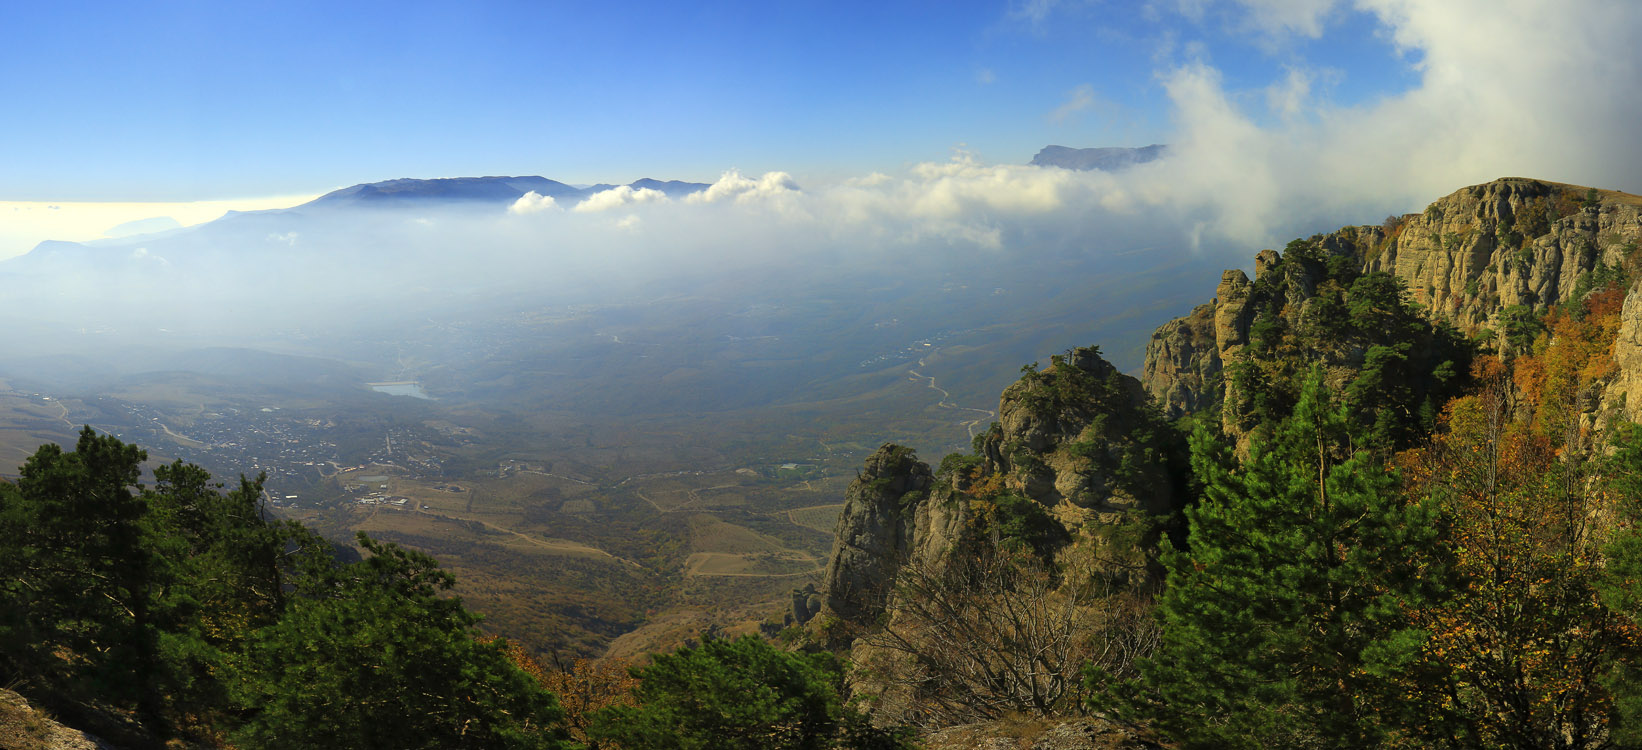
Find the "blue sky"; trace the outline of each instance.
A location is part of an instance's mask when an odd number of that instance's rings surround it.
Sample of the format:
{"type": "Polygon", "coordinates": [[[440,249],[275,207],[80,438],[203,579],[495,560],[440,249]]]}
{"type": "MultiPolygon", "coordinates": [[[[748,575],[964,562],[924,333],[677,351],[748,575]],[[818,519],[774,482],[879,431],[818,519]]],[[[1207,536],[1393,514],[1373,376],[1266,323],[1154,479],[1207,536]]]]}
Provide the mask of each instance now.
{"type": "MultiPolygon", "coordinates": [[[[125,222],[163,217],[187,226],[236,210],[294,205],[332,188],[389,178],[537,174],[572,183],[624,183],[643,177],[724,183],[717,194],[750,211],[768,197],[786,216],[879,222],[865,237],[944,237],[988,245],[1053,217],[1097,238],[1109,227],[1221,249],[1240,263],[1250,247],[1411,211],[1463,186],[1514,175],[1642,193],[1642,156],[1635,133],[1642,116],[1642,2],[1627,0],[1044,0],[883,3],[467,2],[145,2],[0,3],[0,259],[26,252],[44,239],[90,240],[125,222]],[[1124,173],[1073,175],[1022,167],[1041,146],[1136,146],[1169,143],[1170,157],[1124,173]]],[[[620,232],[642,219],[625,196],[606,196],[619,215],[620,232]]]]}
{"type": "Polygon", "coordinates": [[[1329,2],[1273,20],[1262,15],[1266,2],[787,2],[765,3],[399,2],[110,2],[8,3],[0,11],[0,93],[9,115],[0,122],[0,201],[181,201],[301,194],[379,178],[535,173],[570,182],[627,181],[645,176],[710,181],[732,166],[753,174],[778,169],[812,179],[828,179],[945,158],[960,145],[987,162],[1022,163],[1043,145],[1143,145],[1168,139],[1177,123],[1161,78],[1182,63],[1206,62],[1257,123],[1273,118],[1262,92],[1292,69],[1314,70],[1310,94],[1343,107],[1398,94],[1419,83],[1416,53],[1400,52],[1375,14],[1329,2]]]}

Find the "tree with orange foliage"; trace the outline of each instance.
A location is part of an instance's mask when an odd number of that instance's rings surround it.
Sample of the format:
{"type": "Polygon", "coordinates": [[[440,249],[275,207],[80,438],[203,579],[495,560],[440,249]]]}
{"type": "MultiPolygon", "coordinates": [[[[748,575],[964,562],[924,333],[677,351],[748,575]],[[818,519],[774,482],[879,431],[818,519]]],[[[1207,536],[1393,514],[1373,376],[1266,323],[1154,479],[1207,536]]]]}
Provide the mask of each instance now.
{"type": "Polygon", "coordinates": [[[589,733],[595,712],[615,706],[637,706],[637,700],[633,691],[640,683],[631,673],[632,664],[629,660],[614,658],[592,660],[577,658],[558,662],[558,668],[546,673],[543,685],[558,696],[565,713],[565,724],[575,740],[591,744],[589,733]]]}
{"type": "MultiPolygon", "coordinates": [[[[1567,431],[1534,430],[1513,418],[1513,390],[1503,363],[1487,357],[1473,370],[1481,392],[1453,401],[1444,411],[1441,434],[1426,448],[1401,457],[1410,494],[1439,502],[1447,526],[1445,542],[1465,583],[1451,599],[1413,613],[1430,635],[1423,647],[1423,667],[1408,684],[1409,696],[1431,709],[1419,730],[1437,744],[1459,747],[1598,748],[1614,746],[1608,722],[1613,700],[1604,679],[1615,666],[1635,658],[1636,625],[1603,606],[1597,595],[1603,563],[1588,523],[1600,501],[1578,443],[1566,443],[1567,431]]],[[[1577,356],[1552,367],[1569,373],[1577,356]]],[[[1561,394],[1544,389],[1541,406],[1561,394]]]]}
{"type": "Polygon", "coordinates": [[[626,659],[612,658],[593,660],[580,657],[564,658],[554,653],[552,667],[545,666],[525,649],[519,642],[498,637],[494,640],[500,643],[509,660],[550,692],[556,695],[563,713],[563,725],[575,741],[591,747],[598,747],[588,735],[594,712],[613,706],[635,706],[637,702],[632,690],[640,683],[631,673],[632,662],[626,659]]]}
{"type": "MultiPolygon", "coordinates": [[[[1542,319],[1544,331],[1533,344],[1531,356],[1519,357],[1513,364],[1513,380],[1532,408],[1533,424],[1543,434],[1561,433],[1568,429],[1569,424],[1577,421],[1586,401],[1594,396],[1594,385],[1612,377],[1616,370],[1613,349],[1617,336],[1625,291],[1616,285],[1589,295],[1567,308],[1553,308],[1542,319]]],[[[1552,438],[1567,441],[1567,436],[1552,438]]]]}

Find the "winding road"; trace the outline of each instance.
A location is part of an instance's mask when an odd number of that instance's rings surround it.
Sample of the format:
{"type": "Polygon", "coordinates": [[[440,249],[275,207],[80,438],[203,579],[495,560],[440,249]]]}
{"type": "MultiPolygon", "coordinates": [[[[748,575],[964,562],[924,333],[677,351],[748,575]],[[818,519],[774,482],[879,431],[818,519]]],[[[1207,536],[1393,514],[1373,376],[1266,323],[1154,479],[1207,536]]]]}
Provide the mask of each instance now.
{"type": "MultiPolygon", "coordinates": [[[[995,411],[962,407],[950,401],[951,394],[937,385],[935,377],[924,375],[916,369],[908,369],[908,375],[912,380],[927,380],[927,386],[939,393],[941,397],[937,404],[938,407],[977,413],[984,416],[972,420],[961,422],[968,435],[973,440],[976,427],[997,417],[995,411]]],[[[918,367],[926,366],[925,360],[921,358],[916,362],[918,367]]]]}

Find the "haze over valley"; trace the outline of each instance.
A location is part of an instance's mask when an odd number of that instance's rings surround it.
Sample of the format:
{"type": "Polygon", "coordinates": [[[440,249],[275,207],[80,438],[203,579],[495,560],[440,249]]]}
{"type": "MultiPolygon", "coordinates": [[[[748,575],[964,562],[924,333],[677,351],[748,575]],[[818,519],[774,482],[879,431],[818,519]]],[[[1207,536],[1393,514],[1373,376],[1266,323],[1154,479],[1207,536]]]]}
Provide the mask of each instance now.
{"type": "MultiPolygon", "coordinates": [[[[1144,629],[1162,585],[1161,539],[1183,544],[1204,486],[1185,436],[1198,426],[1224,440],[1230,467],[1315,393],[1300,364],[1322,363],[1316,387],[1385,406],[1357,413],[1392,457],[1439,433],[1488,355],[1537,363],[1576,321],[1599,320],[1608,339],[1585,414],[1628,413],[1624,286],[1637,278],[1642,106],[1642,6],[1596,0],[1552,4],[1525,0],[1171,0],[1138,4],[1007,0],[950,5],[569,7],[368,3],[360,9],[280,8],[253,19],[225,7],[104,8],[93,24],[42,7],[0,9],[0,25],[28,32],[0,52],[0,91],[17,114],[0,127],[0,501],[42,444],[74,445],[83,426],[147,450],[141,481],[162,483],[173,460],[198,465],[222,483],[265,475],[259,500],[268,519],[294,519],[324,537],[335,563],[383,552],[355,534],[435,556],[483,631],[565,671],[574,659],[647,659],[712,634],[759,634],[789,650],[881,659],[897,647],[853,639],[908,614],[879,589],[857,610],[839,591],[892,583],[976,539],[1052,561],[1062,547],[1126,569],[1076,573],[1142,603],[1099,621],[1144,629]],[[1009,521],[1013,500],[1045,506],[1009,521]]],[[[923,705],[900,685],[850,686],[883,698],[879,724],[995,719],[923,705]]],[[[1522,403],[1557,377],[1526,368],[1515,384],[1522,403]]],[[[1057,705],[1096,715],[1081,675],[1057,705]]]]}

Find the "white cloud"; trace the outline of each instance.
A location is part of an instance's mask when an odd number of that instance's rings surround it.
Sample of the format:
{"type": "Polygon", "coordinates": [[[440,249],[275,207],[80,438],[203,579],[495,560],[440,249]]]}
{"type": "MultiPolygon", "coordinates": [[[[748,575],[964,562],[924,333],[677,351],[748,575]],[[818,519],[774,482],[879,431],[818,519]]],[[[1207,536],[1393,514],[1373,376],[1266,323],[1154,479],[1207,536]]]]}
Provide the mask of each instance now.
{"type": "Polygon", "coordinates": [[[1044,23],[1060,2],[1060,0],[1017,0],[1011,6],[1009,13],[1010,17],[1027,22],[1034,26],[1038,26],[1044,23]]]}
{"type": "Polygon", "coordinates": [[[1301,114],[1310,95],[1313,77],[1310,72],[1299,68],[1289,68],[1285,79],[1267,87],[1265,92],[1268,108],[1285,119],[1291,119],[1301,114]]]}
{"type": "Polygon", "coordinates": [[[989,68],[982,68],[976,72],[975,77],[976,83],[983,86],[989,85],[995,82],[997,77],[994,71],[989,68]]]}
{"type": "Polygon", "coordinates": [[[798,188],[791,175],[785,172],[767,172],[755,180],[744,176],[737,170],[732,169],[722,174],[720,178],[705,190],[688,195],[684,200],[688,203],[712,203],[730,199],[743,203],[786,196],[797,192],[798,188]]]}
{"type": "Polygon", "coordinates": [[[1269,36],[1292,34],[1310,38],[1318,38],[1323,34],[1327,20],[1338,4],[1338,0],[1234,0],[1247,12],[1247,23],[1255,29],[1269,36]]]}
{"type": "Polygon", "coordinates": [[[1025,215],[1040,214],[1057,209],[1065,204],[1064,192],[1076,174],[1065,170],[1049,170],[1017,165],[982,165],[972,155],[961,153],[945,164],[919,164],[911,171],[914,179],[902,186],[912,197],[906,208],[913,216],[951,218],[978,212],[1002,212],[1025,215]]]}
{"type": "Polygon", "coordinates": [[[597,212],[637,204],[656,202],[665,202],[669,199],[665,194],[657,190],[646,188],[635,189],[629,186],[623,185],[591,195],[577,204],[572,210],[581,213],[597,212]]]}
{"type": "MultiPolygon", "coordinates": [[[[489,290],[505,283],[574,290],[660,278],[679,270],[736,269],[738,264],[779,263],[796,269],[842,267],[852,262],[899,270],[898,260],[1009,259],[1043,251],[1100,258],[1125,251],[1142,263],[1150,250],[1196,247],[1210,266],[1244,265],[1260,247],[1278,247],[1291,238],[1409,211],[1469,184],[1512,174],[1642,192],[1642,149],[1634,148],[1634,126],[1642,117],[1642,58],[1631,53],[1632,40],[1642,35],[1642,5],[1575,0],[1551,8],[1521,0],[1448,0],[1438,5],[1399,0],[1358,0],[1358,7],[1381,20],[1385,37],[1405,50],[1418,80],[1411,90],[1353,106],[1336,106],[1325,96],[1334,73],[1300,58],[1266,80],[1224,75],[1204,59],[1162,68],[1157,77],[1172,106],[1167,158],[1111,173],[987,163],[974,154],[822,184],[774,171],[753,177],[729,170],[705,191],[671,202],[655,191],[618,188],[600,193],[549,221],[505,221],[494,215],[449,212],[425,229],[400,220],[365,235],[417,261],[404,263],[435,283],[489,290]]],[[[1310,17],[1326,27],[1330,15],[1306,5],[1289,22],[1291,36],[1309,32],[1310,17]]],[[[318,229],[303,234],[304,245],[324,245],[327,237],[318,229]]],[[[304,267],[291,283],[331,278],[304,267]]],[[[164,250],[179,269],[191,265],[183,251],[164,250]]],[[[514,213],[550,205],[534,199],[515,204],[514,213]]],[[[9,214],[51,213],[42,205],[9,214]]]]}
{"type": "Polygon", "coordinates": [[[1068,93],[1067,100],[1054,110],[1049,116],[1050,121],[1057,123],[1063,123],[1077,113],[1094,107],[1098,101],[1093,87],[1089,84],[1083,84],[1076,87],[1068,93]]]}
{"type": "Polygon", "coordinates": [[[508,212],[517,215],[531,214],[560,208],[552,196],[544,196],[533,191],[526,193],[509,206],[508,212]]]}
{"type": "Polygon", "coordinates": [[[138,247],[132,251],[131,256],[133,260],[141,261],[156,262],[162,265],[169,266],[170,262],[166,259],[160,256],[151,254],[147,247],[138,247]]]}
{"type": "Polygon", "coordinates": [[[231,200],[184,202],[78,202],[0,201],[0,208],[9,214],[5,222],[0,222],[0,260],[25,253],[43,240],[86,241],[101,239],[110,227],[161,216],[172,218],[180,226],[193,226],[219,218],[229,211],[250,211],[286,208],[310,201],[319,195],[295,195],[231,200]]]}
{"type": "Polygon", "coordinates": [[[880,185],[893,181],[890,176],[881,172],[872,172],[865,176],[847,179],[845,185],[861,187],[871,187],[880,185]]]}
{"type": "MultiPolygon", "coordinates": [[[[1342,74],[1295,63],[1277,78],[1234,89],[1205,58],[1163,70],[1159,75],[1173,108],[1170,158],[1119,174],[1109,190],[1098,191],[1102,205],[1169,206],[1207,242],[1217,237],[1241,246],[1281,243],[1292,236],[1374,219],[1388,212],[1412,211],[1463,186],[1514,175],[1638,191],[1642,152],[1634,147],[1634,123],[1642,120],[1642,99],[1628,93],[1642,89],[1642,57],[1632,53],[1633,40],[1642,34],[1642,4],[1581,0],[1552,4],[1523,0],[1356,0],[1355,7],[1376,17],[1420,79],[1410,90],[1352,106],[1334,106],[1317,90],[1342,74]]],[[[1324,37],[1341,2],[1242,2],[1238,5],[1267,33],[1324,37]]]]}

